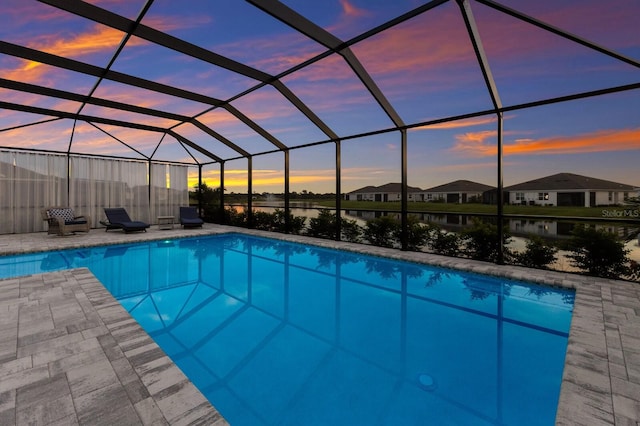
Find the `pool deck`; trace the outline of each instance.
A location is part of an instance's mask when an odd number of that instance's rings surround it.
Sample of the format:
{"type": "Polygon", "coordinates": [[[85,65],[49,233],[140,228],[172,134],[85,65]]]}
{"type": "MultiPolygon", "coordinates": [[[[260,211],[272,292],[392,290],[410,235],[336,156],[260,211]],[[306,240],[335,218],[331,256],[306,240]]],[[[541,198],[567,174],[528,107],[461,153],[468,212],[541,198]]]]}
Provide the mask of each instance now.
{"type": "MultiPolygon", "coordinates": [[[[86,268],[0,280],[0,424],[93,425],[163,425],[202,424],[219,426],[228,424],[163,352],[86,268]]],[[[556,425],[640,425],[640,284],[564,273],[529,269],[370,246],[205,224],[203,229],[185,229],[160,230],[153,226],[145,233],[126,234],[120,231],[93,230],[89,233],[60,237],[43,233],[0,235],[0,255],[230,232],[243,232],[275,238],[384,256],[446,267],[576,289],[576,297],[556,421],[556,425]]]]}

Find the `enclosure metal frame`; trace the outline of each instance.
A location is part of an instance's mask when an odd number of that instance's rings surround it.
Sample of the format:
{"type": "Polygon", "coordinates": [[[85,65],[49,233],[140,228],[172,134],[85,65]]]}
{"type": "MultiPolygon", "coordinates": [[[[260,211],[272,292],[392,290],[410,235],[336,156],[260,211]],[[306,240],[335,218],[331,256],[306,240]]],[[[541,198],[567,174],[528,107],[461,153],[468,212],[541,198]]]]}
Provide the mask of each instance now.
{"type": "MultiPolygon", "coordinates": [[[[177,139],[195,163],[178,163],[198,167],[198,199],[201,204],[202,167],[218,163],[220,176],[220,213],[224,213],[225,204],[224,189],[225,163],[232,160],[247,159],[247,190],[248,224],[252,228],[253,159],[257,156],[279,153],[283,154],[285,231],[291,233],[290,212],[290,151],[325,144],[335,145],[336,239],[341,239],[342,181],[342,144],[354,139],[388,133],[399,134],[401,190],[401,249],[406,250],[408,246],[408,159],[407,134],[409,129],[494,114],[497,119],[497,156],[496,160],[497,182],[497,210],[495,215],[498,225],[499,240],[504,242],[503,140],[503,119],[506,112],[640,89],[640,82],[540,100],[523,104],[503,106],[471,7],[472,1],[639,69],[640,62],[513,9],[491,0],[433,0],[348,40],[342,40],[277,0],[245,0],[250,4],[326,48],[323,52],[277,75],[270,74],[142,24],[143,19],[155,0],[147,0],[135,21],[94,5],[76,0],[37,0],[55,8],[123,32],[124,36],[105,68],[0,40],[0,53],[96,77],[95,85],[87,96],[43,86],[0,78],[0,88],[78,102],[80,106],[75,113],[0,100],[0,108],[49,116],[53,118],[4,129],[1,132],[63,119],[73,120],[74,131],[77,121],[86,122],[136,152],[140,157],[125,157],[73,152],[73,130],[66,151],[31,150],[71,155],[97,156],[155,162],[153,155],[167,135],[177,139]],[[447,3],[456,1],[492,102],[491,109],[415,123],[405,123],[353,52],[351,46],[447,3]],[[359,134],[339,135],[283,83],[282,79],[333,54],[341,56],[392,123],[392,127],[359,134]],[[129,39],[134,36],[257,81],[254,86],[225,100],[212,97],[112,70],[112,66],[129,39]],[[268,85],[272,87],[324,134],[327,139],[289,147],[233,106],[231,102],[268,85]],[[206,109],[192,116],[183,115],[95,97],[94,92],[103,79],[209,105],[206,109]],[[199,117],[217,108],[222,108],[270,143],[274,149],[261,152],[250,152],[201,122],[199,117]],[[160,136],[153,154],[147,156],[102,129],[101,124],[155,132],[160,136]],[[166,128],[82,113],[87,104],[176,121],[175,125],[166,128]],[[237,156],[224,158],[180,134],[177,127],[188,122],[235,152],[237,156]],[[196,151],[212,161],[199,161],[189,149],[196,151]]],[[[504,252],[501,244],[497,263],[504,263],[504,252]]],[[[0,146],[7,149],[20,150],[20,147],[0,146]]]]}

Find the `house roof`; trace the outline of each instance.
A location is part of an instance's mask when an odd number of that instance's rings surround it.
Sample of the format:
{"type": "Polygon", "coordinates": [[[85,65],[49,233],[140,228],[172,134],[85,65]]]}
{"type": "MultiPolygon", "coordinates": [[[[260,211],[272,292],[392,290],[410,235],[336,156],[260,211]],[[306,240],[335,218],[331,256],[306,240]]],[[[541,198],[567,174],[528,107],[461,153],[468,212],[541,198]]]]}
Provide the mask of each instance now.
{"type": "MultiPolygon", "coordinates": [[[[389,183],[379,186],[368,186],[349,192],[349,194],[366,193],[400,193],[402,187],[401,183],[389,183]]],[[[422,191],[422,189],[415,187],[408,186],[408,192],[418,192],[422,191]]]]}
{"type": "Polygon", "coordinates": [[[369,185],[355,190],[348,193],[350,194],[365,193],[369,193],[376,192],[376,187],[369,185]]]}
{"type": "Polygon", "coordinates": [[[585,176],[569,173],[560,173],[536,179],[503,188],[506,191],[515,191],[538,190],[554,191],[565,190],[619,190],[630,191],[634,190],[634,186],[616,182],[585,176]]]}
{"type": "Polygon", "coordinates": [[[452,182],[444,184],[427,189],[424,190],[424,192],[483,192],[488,190],[495,189],[495,187],[488,185],[467,180],[457,180],[452,182]]]}

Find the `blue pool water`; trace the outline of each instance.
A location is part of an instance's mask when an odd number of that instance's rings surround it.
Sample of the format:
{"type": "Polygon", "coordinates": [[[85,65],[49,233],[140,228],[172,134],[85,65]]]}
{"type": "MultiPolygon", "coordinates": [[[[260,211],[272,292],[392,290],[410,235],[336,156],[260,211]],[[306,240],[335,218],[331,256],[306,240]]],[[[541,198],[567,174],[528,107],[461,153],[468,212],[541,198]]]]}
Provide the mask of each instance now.
{"type": "Polygon", "coordinates": [[[236,234],[213,236],[0,257],[0,278],[87,266],[186,374],[232,425],[554,425],[574,297],[571,291],[344,252],[236,234]]]}

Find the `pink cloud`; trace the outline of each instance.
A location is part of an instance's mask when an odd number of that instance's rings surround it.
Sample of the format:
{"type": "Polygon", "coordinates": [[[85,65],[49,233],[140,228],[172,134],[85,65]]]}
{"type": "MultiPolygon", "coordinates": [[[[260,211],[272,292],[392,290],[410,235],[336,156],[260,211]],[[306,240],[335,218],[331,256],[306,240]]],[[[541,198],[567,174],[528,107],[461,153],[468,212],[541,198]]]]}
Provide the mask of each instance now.
{"type": "Polygon", "coordinates": [[[340,4],[342,8],[343,14],[345,17],[354,18],[359,18],[365,16],[369,16],[372,14],[366,10],[357,7],[347,0],[340,0],[340,4]]]}
{"type": "Polygon", "coordinates": [[[463,128],[482,125],[486,125],[496,123],[497,119],[495,116],[486,116],[484,117],[479,117],[461,120],[452,121],[424,126],[414,128],[413,130],[437,130],[448,129],[463,128]]]}
{"type": "MultiPolygon", "coordinates": [[[[546,155],[603,152],[635,150],[640,149],[640,128],[635,129],[612,129],[577,135],[552,137],[537,139],[517,139],[513,142],[503,144],[503,150],[504,156],[515,155],[546,155]]],[[[471,157],[496,156],[495,131],[484,131],[473,133],[465,133],[456,137],[457,141],[452,150],[471,157]]]]}

